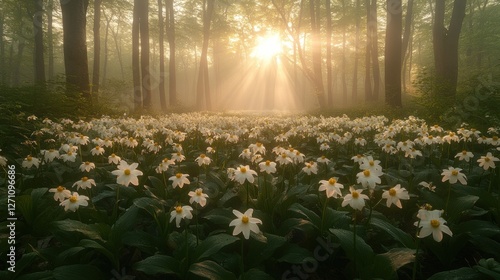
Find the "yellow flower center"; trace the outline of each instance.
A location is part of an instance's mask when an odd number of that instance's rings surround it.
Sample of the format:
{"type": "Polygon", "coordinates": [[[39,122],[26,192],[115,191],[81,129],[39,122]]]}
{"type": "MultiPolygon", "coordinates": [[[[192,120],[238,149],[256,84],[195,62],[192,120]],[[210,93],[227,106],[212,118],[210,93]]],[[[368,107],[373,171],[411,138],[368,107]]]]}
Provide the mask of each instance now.
{"type": "Polygon", "coordinates": [[[322,155],[321,158],[321,159],[325,160],[323,159],[326,159],[326,156],[322,155]]]}
{"type": "Polygon", "coordinates": [[[86,165],[90,165],[90,162],[86,161],[85,164],[86,165]]]}
{"type": "Polygon", "coordinates": [[[396,190],[394,188],[390,188],[392,189],[389,189],[389,195],[392,196],[396,196],[396,190]]]}
{"type": "Polygon", "coordinates": [[[163,161],[164,163],[165,161],[165,163],[169,161],[169,159],[168,158],[164,158],[163,161]]]}
{"type": "Polygon", "coordinates": [[[29,154],[26,158],[27,161],[32,161],[32,156],[30,155],[29,154]]]}
{"type": "Polygon", "coordinates": [[[281,156],[282,158],[286,158],[288,156],[284,153],[282,153],[281,156]]]}
{"type": "Polygon", "coordinates": [[[128,175],[132,174],[131,173],[130,169],[125,169],[124,172],[124,174],[128,176],[128,175]]]}
{"type": "Polygon", "coordinates": [[[100,150],[100,146],[97,145],[95,148],[96,150],[100,150]]]}
{"type": "Polygon", "coordinates": [[[177,152],[177,156],[179,156],[180,158],[181,154],[180,152],[179,152],[177,152]]]}
{"type": "Polygon", "coordinates": [[[262,143],[257,142],[256,145],[257,147],[261,147],[262,145],[262,143]]]}
{"type": "Polygon", "coordinates": [[[182,213],[182,207],[180,206],[176,206],[175,210],[177,214],[178,212],[178,214],[182,213]]]}
{"type": "Polygon", "coordinates": [[[266,160],[265,164],[266,166],[270,166],[270,161],[268,160],[266,160]]]}
{"type": "Polygon", "coordinates": [[[370,170],[364,170],[363,173],[365,177],[369,177],[370,175],[370,170]]]}
{"type": "Polygon", "coordinates": [[[243,215],[241,219],[243,221],[241,222],[245,224],[249,222],[249,217],[245,215],[243,215]]]}
{"type": "Polygon", "coordinates": [[[498,140],[498,136],[494,136],[493,135],[492,140],[497,141],[498,140]]]}
{"type": "Polygon", "coordinates": [[[431,135],[428,136],[429,139],[433,139],[433,136],[431,135]]]}
{"type": "Polygon", "coordinates": [[[112,152],[111,157],[115,158],[113,157],[115,157],[117,156],[113,153],[112,152]]]}
{"type": "Polygon", "coordinates": [[[241,173],[246,173],[246,171],[247,171],[245,167],[241,167],[240,170],[241,173]]]}
{"type": "Polygon", "coordinates": [[[72,195],[69,199],[71,203],[73,203],[77,202],[77,197],[73,195],[73,197],[72,195]]]}
{"type": "Polygon", "coordinates": [[[459,172],[456,170],[454,170],[450,173],[454,176],[457,176],[459,172]]]}
{"type": "Polygon", "coordinates": [[[68,156],[71,156],[72,154],[71,150],[70,152],[69,150],[67,153],[68,156]]]}
{"type": "Polygon", "coordinates": [[[353,191],[352,194],[352,198],[357,199],[359,197],[359,193],[357,191],[353,191]]]}
{"type": "Polygon", "coordinates": [[[430,221],[431,226],[434,228],[438,228],[440,226],[440,222],[437,220],[434,219],[430,221]]]}
{"type": "Polygon", "coordinates": [[[88,181],[88,177],[82,177],[81,181],[84,182],[88,181]]]}
{"type": "Polygon", "coordinates": [[[50,151],[51,153],[55,151],[54,149],[49,149],[49,153],[50,151]]]}
{"type": "Polygon", "coordinates": [[[62,192],[66,189],[62,186],[58,186],[57,189],[58,192],[62,192]]]}
{"type": "Polygon", "coordinates": [[[374,166],[374,161],[372,160],[370,160],[369,163],[370,166],[374,166]]]}
{"type": "Polygon", "coordinates": [[[205,154],[201,154],[200,157],[201,158],[205,158],[207,156],[205,154]]]}
{"type": "Polygon", "coordinates": [[[463,150],[462,153],[464,156],[468,153],[467,152],[466,150],[463,150]]]}
{"type": "Polygon", "coordinates": [[[196,195],[199,196],[203,195],[202,194],[202,190],[201,189],[197,189],[196,191],[196,195]]]}
{"type": "Polygon", "coordinates": [[[490,160],[490,158],[488,157],[486,157],[484,158],[485,162],[489,162],[490,160]]]}
{"type": "Polygon", "coordinates": [[[175,175],[177,179],[180,179],[181,178],[183,174],[182,173],[178,173],[175,175]]]}
{"type": "Polygon", "coordinates": [[[336,179],[332,178],[330,178],[328,182],[329,182],[330,186],[331,185],[337,184],[335,183],[337,182],[336,179]]]}
{"type": "Polygon", "coordinates": [[[357,154],[356,156],[358,159],[364,157],[360,154],[357,154]]]}

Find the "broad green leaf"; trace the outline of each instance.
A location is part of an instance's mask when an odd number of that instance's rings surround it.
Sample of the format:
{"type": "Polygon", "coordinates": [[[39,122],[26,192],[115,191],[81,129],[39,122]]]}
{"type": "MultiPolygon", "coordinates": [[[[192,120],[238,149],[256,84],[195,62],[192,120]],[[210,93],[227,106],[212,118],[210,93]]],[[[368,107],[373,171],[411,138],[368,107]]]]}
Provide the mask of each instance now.
{"type": "Polygon", "coordinates": [[[480,273],[473,269],[468,267],[464,267],[454,270],[440,272],[435,274],[431,276],[428,280],[447,280],[451,279],[458,280],[475,280],[482,279],[480,273]]]}
{"type": "MultiPolygon", "coordinates": [[[[46,270],[48,271],[46,271],[36,272],[22,275],[14,279],[19,280],[54,280],[53,273],[54,272],[46,270]]],[[[5,276],[5,278],[0,274],[1,279],[10,279],[5,276]]],[[[10,272],[5,272],[8,273],[10,272]]]]}
{"type": "Polygon", "coordinates": [[[86,248],[82,247],[83,246],[74,246],[76,247],[71,247],[68,249],[62,252],[57,255],[56,263],[64,263],[65,260],[77,254],[86,248]]]}
{"type": "Polygon", "coordinates": [[[239,240],[238,238],[227,234],[218,234],[207,237],[203,242],[202,241],[196,249],[195,254],[195,261],[199,261],[209,257],[213,254],[217,253],[222,248],[239,240]]]}
{"type": "Polygon", "coordinates": [[[160,190],[165,188],[162,181],[156,177],[154,176],[148,176],[148,180],[150,181],[152,185],[155,189],[159,189],[160,190]]]}
{"type": "Polygon", "coordinates": [[[138,208],[134,207],[129,207],[116,221],[113,225],[111,229],[110,237],[110,241],[115,248],[115,250],[119,243],[122,235],[133,227],[137,221],[138,212],[138,208]]]}
{"type": "Polygon", "coordinates": [[[321,224],[321,218],[314,212],[308,209],[302,205],[298,203],[294,203],[289,209],[289,211],[291,211],[299,215],[300,217],[305,218],[310,221],[311,221],[313,225],[317,228],[319,228],[321,224]]]}
{"type": "MultiPolygon", "coordinates": [[[[21,259],[16,259],[15,269],[15,273],[7,272],[10,278],[10,276],[11,276],[11,280],[16,278],[15,276],[19,275],[26,269],[30,268],[35,261],[40,258],[40,257],[37,252],[30,252],[25,254],[24,254],[19,258],[21,259]]],[[[9,263],[4,265],[8,266],[7,265],[10,267],[9,263]]],[[[9,278],[5,278],[5,279],[9,279],[9,278]]]]}
{"type": "Polygon", "coordinates": [[[133,203],[137,207],[144,210],[149,213],[152,217],[156,217],[157,214],[162,211],[162,206],[160,202],[152,198],[148,197],[142,197],[135,199],[133,203]]]}
{"type": "Polygon", "coordinates": [[[215,208],[205,215],[203,218],[213,223],[218,225],[222,225],[226,227],[229,225],[232,220],[236,219],[236,217],[232,212],[231,210],[224,208],[215,208]]]}
{"type": "Polygon", "coordinates": [[[102,241],[104,241],[100,235],[99,232],[89,225],[86,224],[81,222],[69,219],[65,219],[67,220],[53,222],[55,223],[52,224],[58,229],[63,231],[72,232],[78,232],[91,239],[102,241]]]}
{"type": "Polygon", "coordinates": [[[338,229],[330,229],[330,232],[336,236],[339,239],[341,247],[343,248],[346,253],[347,257],[352,261],[356,260],[359,263],[364,267],[368,267],[372,262],[374,257],[374,253],[371,247],[360,237],[356,235],[356,239],[354,233],[348,230],[338,229]]]}
{"type": "Polygon", "coordinates": [[[492,254],[494,256],[498,259],[500,259],[500,244],[499,242],[488,237],[474,234],[470,234],[471,239],[469,240],[476,248],[481,250],[486,253],[492,254]]]}
{"type": "Polygon", "coordinates": [[[447,222],[458,221],[464,211],[472,208],[479,198],[478,196],[468,195],[464,196],[463,196],[456,198],[450,198],[448,210],[447,216],[448,215],[449,217],[447,222]]]}
{"type": "Polygon", "coordinates": [[[286,242],[286,238],[276,235],[264,233],[265,238],[266,237],[267,241],[266,243],[256,242],[252,239],[250,242],[250,246],[248,250],[248,255],[253,257],[249,259],[248,263],[251,267],[256,266],[262,262],[267,261],[274,253],[277,249],[283,246],[286,242]]]}
{"type": "MultiPolygon", "coordinates": [[[[307,258],[312,258],[313,256],[311,251],[299,246],[296,244],[290,244],[286,246],[285,247],[283,251],[282,249],[281,255],[277,260],[280,262],[284,262],[294,264],[302,264],[305,260],[307,258]]],[[[318,246],[320,246],[319,243],[318,246]]]]}
{"type": "Polygon", "coordinates": [[[57,280],[63,280],[72,279],[76,280],[99,279],[103,279],[105,278],[101,271],[95,266],[91,265],[79,264],[74,265],[70,265],[57,267],[53,270],[53,277],[57,280]]]}
{"type": "Polygon", "coordinates": [[[109,261],[113,264],[115,268],[118,268],[118,260],[114,254],[109,250],[102,245],[97,242],[93,240],[87,239],[83,239],[79,242],[79,246],[89,249],[95,249],[106,257],[107,257],[109,261]]]}
{"type": "Polygon", "coordinates": [[[282,222],[280,226],[280,232],[283,236],[284,235],[288,234],[291,230],[295,228],[303,230],[307,232],[313,231],[315,227],[311,222],[311,221],[301,218],[289,218],[282,222]]]}
{"type": "Polygon", "coordinates": [[[397,241],[403,245],[408,248],[415,248],[415,245],[413,240],[411,236],[405,232],[394,226],[388,222],[383,220],[376,217],[372,217],[370,220],[370,224],[385,232],[395,239],[397,241]]]}
{"type": "Polygon", "coordinates": [[[257,280],[255,279],[262,280],[271,280],[275,279],[268,274],[261,270],[256,268],[252,268],[241,275],[239,279],[244,280],[257,280]]]}
{"type": "Polygon", "coordinates": [[[383,256],[387,258],[390,262],[392,269],[395,271],[406,264],[414,262],[416,250],[412,249],[404,248],[394,248],[383,254],[379,254],[378,256],[383,256]]]}
{"type": "Polygon", "coordinates": [[[140,250],[149,254],[154,254],[157,250],[157,237],[149,233],[142,231],[129,231],[124,233],[122,238],[122,242],[126,245],[136,247],[140,250]]]}
{"type": "Polygon", "coordinates": [[[199,262],[192,264],[189,268],[189,272],[196,275],[207,279],[216,280],[218,279],[223,280],[227,280],[236,279],[236,276],[232,272],[228,271],[215,262],[210,260],[204,260],[206,261],[199,262]]]}
{"type": "Polygon", "coordinates": [[[491,237],[500,234],[500,227],[492,222],[480,220],[472,220],[466,221],[461,223],[454,227],[454,234],[464,233],[477,235],[491,237]]]}
{"type": "Polygon", "coordinates": [[[141,271],[149,275],[177,274],[178,275],[179,261],[174,258],[170,256],[162,255],[154,255],[149,257],[134,264],[134,269],[141,271]]]}

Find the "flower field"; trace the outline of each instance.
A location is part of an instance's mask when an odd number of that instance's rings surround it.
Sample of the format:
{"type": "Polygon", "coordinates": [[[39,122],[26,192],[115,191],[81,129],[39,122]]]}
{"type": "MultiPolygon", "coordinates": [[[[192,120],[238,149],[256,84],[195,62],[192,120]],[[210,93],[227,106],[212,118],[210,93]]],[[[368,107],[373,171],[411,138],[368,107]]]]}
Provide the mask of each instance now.
{"type": "MultiPolygon", "coordinates": [[[[448,130],[415,117],[391,120],[383,116],[356,118],[289,115],[223,114],[188,113],[167,115],[162,117],[120,118],[105,117],[84,121],[38,119],[34,116],[29,119],[37,128],[18,150],[19,158],[4,158],[7,147],[0,151],[1,184],[9,187],[1,189],[2,209],[7,209],[11,181],[15,181],[15,232],[15,269],[0,272],[0,279],[162,279],[452,279],[500,279],[500,174],[498,170],[500,151],[500,127],[480,131],[466,125],[458,129],[448,130]]],[[[8,264],[11,248],[8,232],[2,232],[1,262],[8,264]]]]}

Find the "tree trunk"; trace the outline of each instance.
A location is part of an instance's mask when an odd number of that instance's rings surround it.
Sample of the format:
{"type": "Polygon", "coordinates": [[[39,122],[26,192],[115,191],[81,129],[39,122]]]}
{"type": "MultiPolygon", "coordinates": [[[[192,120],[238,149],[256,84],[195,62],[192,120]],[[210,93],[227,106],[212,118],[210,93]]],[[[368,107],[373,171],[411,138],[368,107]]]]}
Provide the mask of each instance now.
{"type": "MultiPolygon", "coordinates": [[[[5,53],[5,44],[3,39],[4,33],[4,16],[3,11],[0,11],[0,61],[5,62],[6,62],[5,53]]],[[[0,66],[0,85],[5,85],[6,83],[6,76],[5,69],[6,63],[2,63],[0,66]]]]}
{"type": "Polygon", "coordinates": [[[435,7],[435,17],[433,28],[433,35],[434,57],[436,73],[436,77],[440,83],[440,87],[436,89],[436,93],[440,93],[446,96],[455,96],[458,76],[458,44],[463,20],[465,16],[466,0],[455,0],[454,3],[451,19],[448,29],[444,27],[445,0],[437,0],[435,7]]]}
{"type": "Polygon", "coordinates": [[[141,78],[141,69],[139,55],[139,49],[140,39],[139,35],[140,19],[140,2],[144,0],[134,0],[133,16],[132,31],[132,72],[133,76],[134,96],[134,110],[137,112],[142,109],[142,101],[141,78]]]}
{"type": "Polygon", "coordinates": [[[405,72],[406,66],[406,62],[408,55],[408,47],[410,39],[411,35],[412,37],[412,31],[411,33],[412,28],[413,16],[413,5],[414,1],[412,0],[408,0],[407,6],[407,10],[405,18],[405,22],[404,29],[402,45],[402,62],[403,66],[402,75],[402,82],[403,88],[406,92],[406,82],[405,78],[406,76],[405,72]]]}
{"type": "MultiPolygon", "coordinates": [[[[346,26],[344,23],[343,27],[342,44],[342,73],[341,77],[342,81],[342,92],[343,100],[344,104],[347,104],[347,93],[346,66],[347,62],[346,57],[346,35],[347,37],[346,30],[346,26]]],[[[346,15],[346,9],[345,0],[342,0],[342,18],[345,19],[346,15]]]]}
{"type": "Polygon", "coordinates": [[[372,99],[373,102],[377,102],[379,96],[381,85],[380,87],[381,80],[379,60],[378,39],[378,31],[377,33],[378,28],[377,5],[377,0],[372,0],[372,4],[371,7],[372,11],[371,13],[373,21],[372,26],[372,47],[371,51],[373,68],[373,82],[374,80],[372,99]]]}
{"type": "Polygon", "coordinates": [[[106,23],[104,39],[104,50],[103,69],[102,74],[101,81],[100,85],[104,87],[106,82],[107,74],[107,69],[109,53],[109,47],[108,43],[109,41],[109,37],[110,23],[111,19],[109,16],[109,19],[107,15],[104,10],[103,13],[106,23]]]}
{"type": "Polygon", "coordinates": [[[202,51],[200,59],[200,65],[198,77],[197,88],[197,106],[200,110],[204,108],[203,103],[203,97],[205,97],[205,108],[209,110],[211,109],[210,99],[210,95],[208,73],[208,64],[207,60],[208,50],[210,31],[211,18],[213,13],[215,0],[206,0],[206,10],[204,7],[203,24],[203,40],[202,51]]]}
{"type": "Polygon", "coordinates": [[[312,60],[314,76],[314,80],[315,92],[318,98],[320,108],[324,108],[326,107],[324,95],[324,88],[322,76],[321,57],[321,52],[320,31],[319,18],[316,9],[320,10],[319,9],[319,1],[317,1],[318,6],[315,4],[315,0],[310,0],[310,6],[311,28],[312,32],[311,37],[312,45],[311,49],[312,55],[312,60]]]}
{"type": "Polygon", "coordinates": [[[88,63],[87,57],[86,34],[86,13],[88,5],[88,0],[75,0],[69,1],[61,0],[61,8],[63,20],[63,30],[64,58],[66,81],[69,92],[74,92],[75,90],[80,93],[85,97],[90,100],[90,89],[88,63]]]}
{"type": "Polygon", "coordinates": [[[327,43],[326,50],[326,60],[327,74],[326,72],[327,78],[327,101],[328,107],[333,107],[333,102],[332,79],[332,50],[331,46],[332,28],[331,2],[331,0],[325,0],[326,10],[326,18],[327,22],[326,29],[326,37],[327,35],[326,42],[327,43]]]}
{"type": "Polygon", "coordinates": [[[47,9],[47,38],[48,44],[47,42],[48,54],[48,79],[50,80],[54,79],[54,55],[53,40],[54,42],[53,35],[53,0],[48,0],[47,9]]]}
{"type": "Polygon", "coordinates": [[[35,84],[42,85],[45,81],[45,71],[44,54],[43,31],[43,4],[41,0],[34,0],[35,6],[35,13],[33,17],[34,39],[34,80],[35,84]]]}
{"type": "Polygon", "coordinates": [[[141,56],[141,78],[142,88],[143,102],[143,106],[145,110],[149,110],[151,107],[151,87],[150,64],[149,59],[150,55],[149,32],[148,16],[149,10],[149,0],[141,0],[140,11],[140,36],[141,48],[140,52],[141,56]]]}
{"type": "Polygon", "coordinates": [[[165,93],[165,65],[164,42],[164,26],[162,0],[158,0],[158,17],[159,39],[159,64],[160,62],[159,69],[159,95],[161,108],[162,112],[165,112],[167,108],[166,104],[165,93]]]}
{"type": "Polygon", "coordinates": [[[371,56],[373,29],[373,19],[371,13],[370,0],[365,0],[366,12],[367,16],[366,41],[365,64],[365,103],[368,103],[372,101],[372,87],[371,78],[372,80],[371,73],[371,56]]]}
{"type": "Polygon", "coordinates": [[[353,74],[353,80],[352,95],[351,97],[354,104],[356,104],[357,100],[358,82],[358,66],[360,47],[359,49],[360,33],[360,17],[361,19],[360,10],[360,0],[356,0],[355,13],[356,21],[355,26],[356,24],[355,43],[354,65],[353,74]]]}
{"type": "Polygon", "coordinates": [[[95,101],[98,102],[99,83],[100,71],[100,30],[101,8],[101,4],[102,0],[94,0],[94,25],[93,29],[94,41],[94,59],[93,64],[92,87],[92,95],[95,101]]]}
{"type": "Polygon", "coordinates": [[[385,47],[385,88],[386,104],[392,107],[402,107],[401,94],[401,67],[402,37],[401,39],[402,31],[402,11],[401,0],[387,0],[387,21],[385,47]]]}
{"type": "Polygon", "coordinates": [[[173,0],[167,0],[166,8],[167,6],[167,37],[169,45],[169,104],[174,107],[177,103],[177,97],[176,74],[176,59],[175,55],[176,51],[175,34],[175,25],[173,4],[173,0]]]}

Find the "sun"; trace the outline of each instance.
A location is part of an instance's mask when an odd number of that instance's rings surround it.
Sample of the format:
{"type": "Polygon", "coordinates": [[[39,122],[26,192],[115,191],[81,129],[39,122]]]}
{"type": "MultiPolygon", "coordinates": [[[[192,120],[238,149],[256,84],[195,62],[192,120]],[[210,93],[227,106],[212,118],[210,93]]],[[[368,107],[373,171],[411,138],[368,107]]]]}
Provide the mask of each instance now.
{"type": "Polygon", "coordinates": [[[278,34],[271,34],[264,37],[257,37],[256,45],[252,51],[251,56],[255,58],[264,60],[268,60],[283,52],[282,44],[281,40],[278,34]]]}

